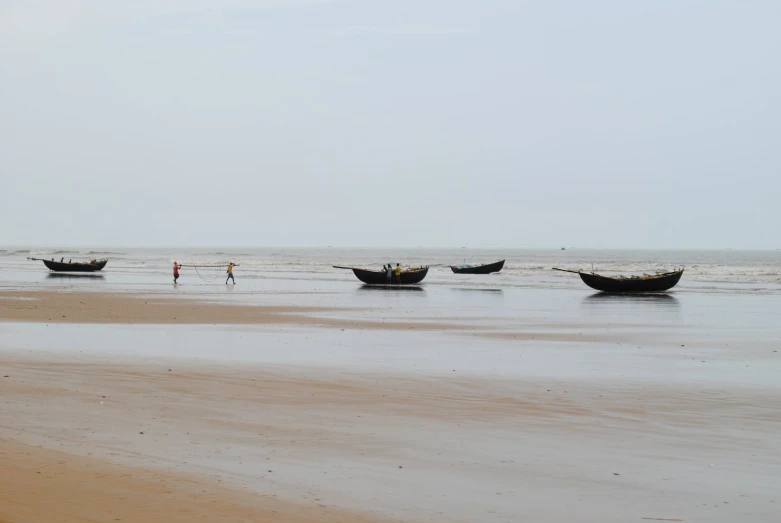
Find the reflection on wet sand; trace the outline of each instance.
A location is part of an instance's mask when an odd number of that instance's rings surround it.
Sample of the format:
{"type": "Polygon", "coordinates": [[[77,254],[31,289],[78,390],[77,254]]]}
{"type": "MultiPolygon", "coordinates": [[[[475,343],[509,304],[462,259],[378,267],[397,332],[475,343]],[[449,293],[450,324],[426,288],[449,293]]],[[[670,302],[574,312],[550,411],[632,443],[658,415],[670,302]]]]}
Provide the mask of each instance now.
{"type": "Polygon", "coordinates": [[[630,310],[635,313],[650,309],[664,311],[680,311],[680,301],[674,296],[667,293],[623,294],[599,293],[589,295],[583,299],[583,305],[587,308],[593,310],[630,310]]]}
{"type": "Polygon", "coordinates": [[[387,292],[394,291],[421,291],[425,292],[422,286],[414,285],[369,285],[365,284],[358,287],[358,290],[363,291],[383,291],[387,292]]]}
{"type": "Polygon", "coordinates": [[[454,287],[451,289],[455,291],[476,292],[482,292],[491,294],[499,296],[504,294],[504,290],[500,288],[466,288],[454,287]]]}
{"type": "Polygon", "coordinates": [[[52,272],[47,275],[47,278],[52,279],[89,279],[102,280],[106,278],[103,274],[87,273],[56,273],[52,272]]]}

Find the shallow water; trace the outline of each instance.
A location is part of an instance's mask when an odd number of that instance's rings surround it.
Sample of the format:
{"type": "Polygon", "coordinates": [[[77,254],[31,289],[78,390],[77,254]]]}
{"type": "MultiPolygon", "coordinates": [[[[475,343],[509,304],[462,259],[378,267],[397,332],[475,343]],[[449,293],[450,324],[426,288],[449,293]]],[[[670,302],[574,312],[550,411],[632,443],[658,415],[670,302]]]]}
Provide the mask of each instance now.
{"type": "MultiPolygon", "coordinates": [[[[248,288],[261,289],[273,284],[268,280],[307,281],[312,286],[321,281],[356,280],[349,271],[334,269],[333,265],[380,268],[384,263],[401,263],[406,266],[427,265],[431,267],[423,285],[467,285],[478,288],[581,288],[583,284],[576,275],[559,274],[551,271],[552,267],[591,270],[607,273],[640,273],[686,267],[684,278],[676,289],[703,292],[781,292],[781,251],[639,251],[571,249],[563,250],[535,250],[513,249],[491,250],[456,249],[338,249],[324,248],[156,249],[103,249],[59,250],[36,248],[7,248],[0,251],[0,285],[66,286],[79,284],[144,286],[155,287],[171,283],[171,267],[174,260],[184,264],[226,264],[230,261],[240,264],[236,271],[237,280],[246,284],[261,280],[248,288]],[[83,260],[106,257],[110,261],[100,275],[51,277],[41,262],[27,261],[27,257],[83,260]],[[507,259],[503,272],[487,276],[454,275],[448,266],[467,262],[475,264],[492,262],[507,259]]],[[[223,284],[226,272],[222,267],[199,269],[184,267],[180,283],[190,285],[223,284]]]]}
{"type": "Polygon", "coordinates": [[[359,321],[354,328],[316,327],[293,327],[277,325],[249,326],[27,324],[0,322],[0,347],[31,351],[92,353],[126,358],[183,358],[232,363],[250,362],[277,365],[325,366],[424,374],[450,372],[511,377],[545,376],[553,378],[649,380],[664,382],[710,381],[757,386],[777,386],[781,361],[781,325],[781,302],[775,295],[686,293],[657,296],[613,296],[569,290],[504,289],[497,292],[473,291],[463,288],[433,287],[418,292],[365,290],[350,283],[328,282],[322,294],[297,293],[193,294],[183,298],[308,306],[317,305],[341,307],[316,314],[359,321]],[[445,326],[442,330],[391,330],[361,327],[360,320],[400,322],[414,326],[419,320],[445,326]]]}

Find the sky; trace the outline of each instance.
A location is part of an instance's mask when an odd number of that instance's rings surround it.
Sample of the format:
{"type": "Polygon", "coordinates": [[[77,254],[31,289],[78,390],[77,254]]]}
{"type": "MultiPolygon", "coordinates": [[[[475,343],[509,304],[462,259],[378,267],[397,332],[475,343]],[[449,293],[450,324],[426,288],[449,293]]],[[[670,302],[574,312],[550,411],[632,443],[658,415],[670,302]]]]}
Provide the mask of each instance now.
{"type": "Polygon", "coordinates": [[[349,0],[116,0],[0,0],[0,245],[147,246],[349,246],[659,248],[774,249],[781,247],[781,2],[771,0],[697,1],[349,0]]]}

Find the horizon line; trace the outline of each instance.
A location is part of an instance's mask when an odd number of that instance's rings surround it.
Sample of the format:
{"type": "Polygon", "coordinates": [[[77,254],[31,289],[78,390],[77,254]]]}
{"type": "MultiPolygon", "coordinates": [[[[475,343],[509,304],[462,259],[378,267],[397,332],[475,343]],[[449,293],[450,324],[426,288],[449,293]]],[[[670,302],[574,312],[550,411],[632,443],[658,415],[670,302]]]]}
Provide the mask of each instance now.
{"type": "Polygon", "coordinates": [[[781,248],[712,247],[586,247],[568,246],[564,247],[542,246],[529,246],[525,247],[509,246],[483,246],[479,247],[461,246],[383,246],[373,245],[367,246],[345,245],[185,245],[127,245],[107,244],[103,245],[91,244],[54,244],[46,245],[38,244],[16,245],[8,245],[0,244],[0,249],[29,249],[33,248],[46,249],[94,249],[98,248],[115,249],[119,248],[128,249],[264,249],[355,249],[382,250],[405,249],[458,250],[500,250],[504,249],[513,250],[581,250],[604,251],[610,250],[653,251],[746,251],[769,252],[781,251],[781,248]]]}

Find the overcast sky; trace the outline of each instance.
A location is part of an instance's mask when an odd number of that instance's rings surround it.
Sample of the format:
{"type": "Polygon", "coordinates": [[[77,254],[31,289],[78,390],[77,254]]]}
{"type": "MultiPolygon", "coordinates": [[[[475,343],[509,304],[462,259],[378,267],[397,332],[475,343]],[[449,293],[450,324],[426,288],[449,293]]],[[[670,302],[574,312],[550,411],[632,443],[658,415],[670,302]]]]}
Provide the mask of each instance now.
{"type": "Polygon", "coordinates": [[[538,247],[781,248],[781,1],[690,1],[260,0],[0,1],[0,245],[156,245],[253,246],[265,245],[538,247]]]}

